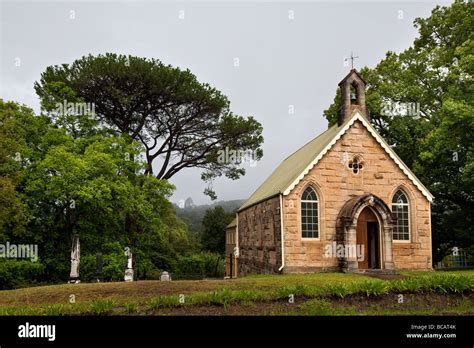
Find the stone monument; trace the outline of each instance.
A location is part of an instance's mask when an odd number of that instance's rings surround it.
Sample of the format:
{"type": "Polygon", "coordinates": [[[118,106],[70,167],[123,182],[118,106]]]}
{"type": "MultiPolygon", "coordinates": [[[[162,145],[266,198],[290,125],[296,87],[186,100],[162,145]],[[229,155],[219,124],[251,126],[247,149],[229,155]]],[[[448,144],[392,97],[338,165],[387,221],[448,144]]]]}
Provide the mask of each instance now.
{"type": "Polygon", "coordinates": [[[133,281],[133,269],[132,265],[133,255],[131,252],[129,247],[126,247],[125,250],[125,254],[127,257],[127,267],[125,271],[124,281],[133,281]]]}
{"type": "Polygon", "coordinates": [[[80,253],[80,243],[79,236],[78,234],[74,234],[72,242],[71,255],[71,263],[70,278],[69,283],[78,283],[80,282],[79,275],[80,253]]]}

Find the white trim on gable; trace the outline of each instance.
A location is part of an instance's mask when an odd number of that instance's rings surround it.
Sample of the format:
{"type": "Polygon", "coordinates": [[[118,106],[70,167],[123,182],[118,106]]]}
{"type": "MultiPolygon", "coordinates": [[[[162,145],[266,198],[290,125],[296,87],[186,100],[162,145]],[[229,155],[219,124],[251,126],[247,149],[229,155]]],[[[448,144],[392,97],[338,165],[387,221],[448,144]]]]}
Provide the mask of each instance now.
{"type": "Polygon", "coordinates": [[[321,159],[342,136],[354,123],[358,119],[382,147],[403,172],[429,201],[432,202],[434,197],[409,169],[371,125],[359,112],[355,112],[355,113],[342,129],[340,130],[332,140],[319,154],[305,169],[286,189],[283,193],[286,197],[293,189],[321,159]]]}

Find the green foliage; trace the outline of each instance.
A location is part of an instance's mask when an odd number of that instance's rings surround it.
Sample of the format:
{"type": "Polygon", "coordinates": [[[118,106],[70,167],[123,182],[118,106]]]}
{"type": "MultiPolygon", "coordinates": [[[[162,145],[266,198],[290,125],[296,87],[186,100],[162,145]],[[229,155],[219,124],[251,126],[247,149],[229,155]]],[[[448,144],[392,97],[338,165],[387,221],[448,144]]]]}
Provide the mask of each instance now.
{"type": "Polygon", "coordinates": [[[201,241],[203,249],[213,252],[224,254],[225,249],[225,245],[226,227],[233,219],[236,215],[233,213],[228,213],[220,206],[216,206],[215,208],[207,210],[205,214],[203,219],[203,223],[204,229],[202,234],[201,241]]]}
{"type": "Polygon", "coordinates": [[[89,310],[90,313],[96,315],[105,315],[110,313],[114,307],[116,303],[112,300],[95,300],[90,303],[89,310]]]}
{"type": "MultiPolygon", "coordinates": [[[[69,125],[68,129],[76,132],[77,126],[70,121],[71,115],[58,116],[57,107],[65,102],[85,102],[95,105],[95,116],[106,123],[111,129],[142,143],[145,153],[147,174],[155,174],[157,178],[168,179],[184,168],[197,167],[203,169],[202,178],[206,183],[222,175],[234,180],[245,174],[245,170],[237,163],[225,163],[218,160],[219,150],[227,148],[245,151],[254,151],[258,160],[262,155],[262,126],[252,117],[244,117],[232,114],[229,101],[221,92],[205,83],[200,83],[189,70],[182,70],[164,64],[158,60],[107,53],[103,55],[82,57],[71,64],[48,67],[34,87],[41,100],[42,107],[56,124],[69,125]],[[164,158],[156,169],[157,158],[164,158]]],[[[215,194],[209,186],[205,192],[215,198],[215,194]]],[[[83,116],[83,123],[89,119],[83,116]]]]}
{"type": "Polygon", "coordinates": [[[160,296],[151,299],[148,301],[148,305],[149,305],[151,309],[155,309],[171,307],[180,305],[178,296],[160,296]]]}
{"type": "Polygon", "coordinates": [[[190,233],[195,234],[202,234],[204,227],[202,224],[203,219],[207,211],[216,207],[221,206],[227,213],[234,212],[244,203],[244,200],[231,200],[229,201],[218,201],[212,204],[206,205],[196,205],[198,206],[180,208],[176,206],[176,212],[177,216],[187,224],[190,233]]]}
{"type": "Polygon", "coordinates": [[[225,261],[223,257],[217,254],[209,253],[200,253],[198,254],[194,254],[187,256],[180,256],[177,261],[175,267],[172,272],[173,279],[202,279],[207,277],[214,278],[223,278],[224,274],[225,261]]]}
{"type": "Polygon", "coordinates": [[[300,285],[284,286],[277,289],[276,289],[275,293],[278,299],[288,299],[290,295],[297,296],[302,296],[311,297],[317,294],[318,289],[315,287],[302,284],[298,284],[300,285]]]}
{"type": "Polygon", "coordinates": [[[190,248],[185,224],[177,218],[173,206],[168,200],[174,188],[166,181],[144,174],[146,164],[138,155],[143,151],[140,143],[131,141],[126,135],[118,136],[100,127],[96,121],[88,117],[62,117],[60,122],[53,124],[50,119],[42,116],[35,116],[31,109],[0,100],[0,120],[4,126],[0,130],[0,242],[9,241],[18,244],[39,244],[44,271],[31,281],[65,282],[69,277],[71,238],[73,234],[80,234],[82,261],[80,267],[82,280],[92,280],[95,273],[95,256],[98,251],[104,254],[104,275],[106,280],[118,280],[123,278],[123,248],[128,245],[134,254],[137,279],[156,278],[161,269],[172,269],[178,254],[186,254],[190,248]]]}
{"type": "Polygon", "coordinates": [[[138,308],[137,304],[131,303],[129,303],[124,305],[124,313],[129,314],[134,314],[138,313],[138,308]]]}
{"type": "MultiPolygon", "coordinates": [[[[104,281],[118,281],[122,280],[124,276],[124,272],[127,260],[126,256],[124,253],[124,249],[119,242],[110,242],[103,245],[101,249],[96,251],[102,253],[102,276],[104,281]]],[[[89,254],[81,256],[80,270],[81,278],[86,281],[95,281],[96,277],[97,264],[96,259],[96,254],[89,254]]]]}
{"type": "Polygon", "coordinates": [[[333,315],[335,311],[333,308],[332,303],[327,300],[317,298],[319,299],[313,299],[306,302],[299,307],[303,311],[304,315],[317,316],[322,316],[333,315]]]}
{"type": "Polygon", "coordinates": [[[11,289],[34,285],[36,279],[40,279],[44,271],[44,266],[39,261],[35,262],[23,260],[0,259],[0,290],[11,289]]]}
{"type": "Polygon", "coordinates": [[[54,305],[47,306],[44,308],[43,313],[44,315],[49,316],[61,316],[65,315],[65,306],[61,304],[52,304],[54,305]]]}
{"type": "Polygon", "coordinates": [[[417,292],[427,292],[429,291],[441,293],[462,293],[472,291],[474,290],[474,281],[468,277],[460,275],[447,273],[436,274],[417,277],[411,277],[407,279],[391,282],[391,291],[414,293],[417,292]]]}
{"type": "Polygon", "coordinates": [[[355,285],[345,284],[328,284],[324,286],[324,292],[328,295],[336,296],[342,298],[343,298],[356,292],[357,291],[355,287],[355,285]]]}
{"type": "Polygon", "coordinates": [[[32,110],[24,106],[11,102],[4,102],[0,98],[0,208],[0,241],[5,241],[7,237],[6,234],[20,236],[25,236],[25,226],[28,221],[29,217],[23,195],[18,189],[25,174],[25,168],[34,156],[28,144],[28,139],[33,140],[37,140],[35,135],[38,127],[44,124],[44,120],[39,118],[35,118],[32,110]]]}
{"type": "Polygon", "coordinates": [[[388,293],[390,289],[389,285],[390,284],[386,282],[374,281],[367,281],[358,285],[358,292],[362,292],[366,294],[368,296],[366,297],[375,296],[380,296],[388,293]]]}

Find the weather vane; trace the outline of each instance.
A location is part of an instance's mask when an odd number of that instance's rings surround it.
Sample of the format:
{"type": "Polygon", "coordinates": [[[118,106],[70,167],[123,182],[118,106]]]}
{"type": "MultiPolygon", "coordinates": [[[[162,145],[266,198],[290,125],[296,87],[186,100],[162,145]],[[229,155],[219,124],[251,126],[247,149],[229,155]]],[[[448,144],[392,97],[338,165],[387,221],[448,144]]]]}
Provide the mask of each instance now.
{"type": "Polygon", "coordinates": [[[349,58],[345,58],[345,62],[347,62],[350,58],[351,62],[351,69],[354,69],[354,59],[359,58],[359,56],[353,56],[353,52],[351,52],[351,56],[349,58]]]}

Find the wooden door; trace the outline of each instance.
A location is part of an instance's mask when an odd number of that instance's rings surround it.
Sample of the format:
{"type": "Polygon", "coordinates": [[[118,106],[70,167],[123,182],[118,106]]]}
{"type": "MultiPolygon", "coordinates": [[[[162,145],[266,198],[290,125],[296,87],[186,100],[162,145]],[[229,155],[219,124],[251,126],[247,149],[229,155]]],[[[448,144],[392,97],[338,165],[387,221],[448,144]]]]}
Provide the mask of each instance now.
{"type": "Polygon", "coordinates": [[[359,261],[358,264],[359,269],[378,268],[378,237],[375,243],[374,241],[373,236],[374,231],[373,230],[374,222],[377,227],[375,227],[376,231],[375,233],[378,233],[378,221],[376,216],[370,208],[366,207],[360,214],[357,222],[356,237],[356,242],[358,247],[363,246],[363,260],[359,261]],[[369,242],[369,230],[368,225],[370,222],[370,229],[372,234],[370,240],[370,245],[369,242]]]}

